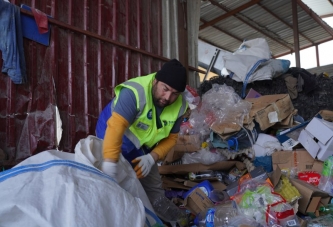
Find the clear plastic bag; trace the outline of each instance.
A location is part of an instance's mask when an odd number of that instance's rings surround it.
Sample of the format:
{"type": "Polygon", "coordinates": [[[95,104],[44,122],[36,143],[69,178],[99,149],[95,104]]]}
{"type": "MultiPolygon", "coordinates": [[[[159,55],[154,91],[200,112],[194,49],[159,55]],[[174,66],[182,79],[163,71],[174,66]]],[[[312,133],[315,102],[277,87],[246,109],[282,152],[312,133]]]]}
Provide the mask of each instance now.
{"type": "Polygon", "coordinates": [[[198,104],[199,104],[201,100],[199,95],[198,94],[196,90],[188,85],[186,85],[186,88],[184,92],[183,93],[184,96],[186,100],[190,105],[190,109],[195,109],[198,104]]]}
{"type": "Polygon", "coordinates": [[[228,159],[216,149],[211,150],[208,148],[203,148],[197,152],[189,153],[185,153],[182,158],[182,164],[201,163],[205,165],[208,165],[213,164],[220,161],[224,161],[228,159]]]}
{"type": "Polygon", "coordinates": [[[281,203],[285,203],[286,201],[279,193],[275,193],[271,185],[267,182],[261,179],[260,180],[256,179],[249,179],[242,182],[239,186],[239,190],[232,198],[236,203],[242,213],[248,216],[253,217],[255,221],[265,226],[272,226],[278,222],[272,221],[275,218],[270,216],[269,217],[271,208],[281,203]]]}
{"type": "Polygon", "coordinates": [[[214,124],[234,124],[238,127],[237,132],[243,124],[245,117],[248,116],[250,110],[252,106],[252,104],[242,99],[235,91],[232,87],[225,85],[213,84],[211,89],[205,93],[202,97],[201,103],[196,109],[192,111],[189,120],[193,128],[197,130],[200,134],[209,135],[209,128],[214,124]]]}

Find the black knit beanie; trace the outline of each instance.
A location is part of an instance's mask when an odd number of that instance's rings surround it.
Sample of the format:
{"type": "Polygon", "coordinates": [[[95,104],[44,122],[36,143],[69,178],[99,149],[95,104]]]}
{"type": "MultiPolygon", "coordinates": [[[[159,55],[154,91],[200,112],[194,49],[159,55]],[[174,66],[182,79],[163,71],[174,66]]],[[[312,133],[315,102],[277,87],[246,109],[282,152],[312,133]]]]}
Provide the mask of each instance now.
{"type": "Polygon", "coordinates": [[[187,75],[185,67],[177,60],[173,59],[168,62],[165,63],[162,67],[157,73],[155,77],[157,80],[162,82],[168,85],[179,92],[183,92],[185,89],[187,81],[187,75]]]}

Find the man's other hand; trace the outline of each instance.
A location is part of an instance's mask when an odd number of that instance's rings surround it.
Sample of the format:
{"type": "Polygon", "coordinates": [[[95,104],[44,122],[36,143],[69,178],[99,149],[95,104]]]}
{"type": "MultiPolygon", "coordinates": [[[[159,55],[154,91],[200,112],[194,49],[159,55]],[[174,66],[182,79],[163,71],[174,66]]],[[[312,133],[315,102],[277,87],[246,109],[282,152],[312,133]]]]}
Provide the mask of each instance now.
{"type": "Polygon", "coordinates": [[[145,154],[147,155],[140,156],[133,160],[132,161],[133,164],[137,163],[134,169],[138,178],[142,178],[147,176],[149,173],[152,167],[155,163],[155,161],[152,155],[150,154],[145,154]]]}

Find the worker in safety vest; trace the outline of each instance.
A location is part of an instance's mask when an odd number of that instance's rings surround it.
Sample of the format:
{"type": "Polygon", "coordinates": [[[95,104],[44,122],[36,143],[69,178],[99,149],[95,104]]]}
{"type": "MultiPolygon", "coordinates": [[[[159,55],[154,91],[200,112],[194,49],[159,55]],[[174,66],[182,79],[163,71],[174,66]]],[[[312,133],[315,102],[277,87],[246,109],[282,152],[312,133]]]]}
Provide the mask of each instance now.
{"type": "Polygon", "coordinates": [[[165,63],[159,71],[148,75],[134,78],[127,81],[115,87],[115,97],[103,110],[98,120],[96,128],[96,136],[104,140],[103,145],[103,156],[104,160],[101,166],[101,170],[112,177],[117,180],[117,163],[119,159],[120,153],[131,163],[137,175],[151,202],[159,195],[164,193],[156,161],[164,158],[168,152],[176,143],[182,120],[182,116],[185,112],[188,106],[186,101],[182,94],[185,89],[187,80],[186,68],[178,60],[173,59],[165,63]]]}

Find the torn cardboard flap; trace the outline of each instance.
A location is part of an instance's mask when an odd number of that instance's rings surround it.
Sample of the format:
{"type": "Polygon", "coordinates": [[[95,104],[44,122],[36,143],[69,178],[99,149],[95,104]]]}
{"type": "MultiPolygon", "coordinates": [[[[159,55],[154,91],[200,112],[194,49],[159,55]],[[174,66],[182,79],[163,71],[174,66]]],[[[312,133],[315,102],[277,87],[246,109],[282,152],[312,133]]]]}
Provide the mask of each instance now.
{"type": "Polygon", "coordinates": [[[241,128],[238,124],[230,122],[222,122],[220,123],[213,123],[210,127],[210,129],[217,133],[221,135],[234,133],[239,131],[241,128]]]}
{"type": "Polygon", "coordinates": [[[178,160],[181,159],[186,152],[182,151],[175,151],[173,147],[167,154],[165,158],[164,157],[163,165],[166,165],[173,162],[178,160]]]}
{"type": "Polygon", "coordinates": [[[298,211],[302,213],[303,214],[307,214],[307,212],[311,212],[319,206],[319,204],[326,205],[327,205],[330,199],[330,195],[325,192],[310,184],[298,179],[294,179],[290,178],[290,182],[291,182],[293,186],[295,186],[302,196],[298,201],[299,205],[298,211]]]}
{"type": "Polygon", "coordinates": [[[190,195],[185,198],[184,202],[184,206],[188,209],[194,214],[196,215],[202,211],[203,211],[207,208],[212,207],[215,205],[213,203],[208,197],[201,189],[197,188],[193,190],[190,195]]]}
{"type": "Polygon", "coordinates": [[[174,150],[176,151],[189,152],[193,152],[197,151],[201,149],[201,142],[199,134],[196,134],[192,135],[179,135],[175,147],[174,145],[174,150]]]}
{"type": "Polygon", "coordinates": [[[274,125],[274,128],[278,127],[281,128],[290,128],[294,126],[297,126],[295,125],[294,124],[294,116],[297,115],[298,111],[297,109],[294,109],[292,113],[284,119],[282,121],[278,122],[274,125]]]}
{"type": "Polygon", "coordinates": [[[294,107],[291,101],[289,94],[279,94],[275,95],[267,95],[256,98],[245,99],[253,104],[249,115],[259,123],[261,130],[265,130],[273,125],[277,122],[281,122],[282,120],[286,118],[294,111],[294,107]],[[276,120],[269,119],[269,115],[275,116],[276,120]]]}

